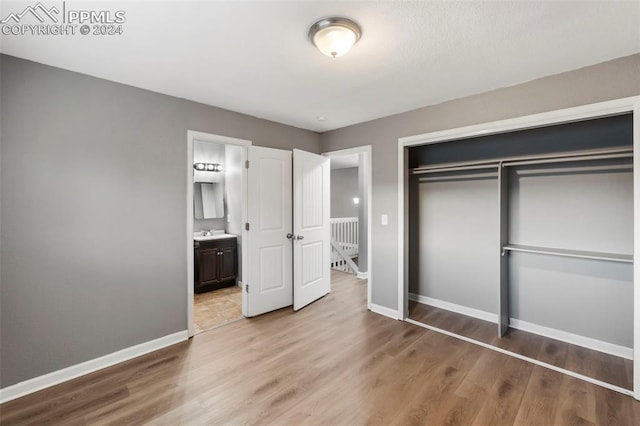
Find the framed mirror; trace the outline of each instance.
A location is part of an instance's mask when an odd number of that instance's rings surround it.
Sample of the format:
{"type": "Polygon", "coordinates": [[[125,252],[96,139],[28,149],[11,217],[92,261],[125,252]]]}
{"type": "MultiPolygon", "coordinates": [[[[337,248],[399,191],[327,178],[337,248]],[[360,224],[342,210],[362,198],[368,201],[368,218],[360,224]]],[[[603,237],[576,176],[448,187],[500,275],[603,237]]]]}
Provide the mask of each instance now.
{"type": "Polygon", "coordinates": [[[196,219],[203,219],[224,218],[224,213],[223,188],[221,183],[194,182],[194,214],[196,219]]]}

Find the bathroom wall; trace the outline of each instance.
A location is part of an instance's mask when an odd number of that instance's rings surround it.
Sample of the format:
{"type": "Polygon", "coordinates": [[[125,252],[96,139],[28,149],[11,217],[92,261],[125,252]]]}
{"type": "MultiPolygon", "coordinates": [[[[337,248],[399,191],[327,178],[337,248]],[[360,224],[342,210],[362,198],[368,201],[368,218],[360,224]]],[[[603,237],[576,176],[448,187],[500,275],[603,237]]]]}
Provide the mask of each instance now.
{"type": "Polygon", "coordinates": [[[225,145],[224,173],[225,177],[225,197],[226,227],[227,233],[237,235],[238,251],[238,280],[242,282],[242,252],[243,248],[242,233],[243,226],[242,207],[242,171],[243,167],[242,160],[242,147],[233,145],[225,145]]]}

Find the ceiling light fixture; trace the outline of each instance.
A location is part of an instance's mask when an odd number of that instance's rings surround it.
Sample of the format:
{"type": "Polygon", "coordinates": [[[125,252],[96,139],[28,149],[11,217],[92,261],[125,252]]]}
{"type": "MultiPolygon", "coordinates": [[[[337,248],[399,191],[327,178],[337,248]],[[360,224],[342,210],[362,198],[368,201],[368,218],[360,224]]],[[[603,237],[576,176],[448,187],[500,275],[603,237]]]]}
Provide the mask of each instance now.
{"type": "Polygon", "coordinates": [[[357,23],[347,18],[341,17],[324,18],[314,23],[309,30],[308,35],[310,40],[323,54],[335,58],[348,52],[352,47],[361,37],[361,29],[357,23]]]}

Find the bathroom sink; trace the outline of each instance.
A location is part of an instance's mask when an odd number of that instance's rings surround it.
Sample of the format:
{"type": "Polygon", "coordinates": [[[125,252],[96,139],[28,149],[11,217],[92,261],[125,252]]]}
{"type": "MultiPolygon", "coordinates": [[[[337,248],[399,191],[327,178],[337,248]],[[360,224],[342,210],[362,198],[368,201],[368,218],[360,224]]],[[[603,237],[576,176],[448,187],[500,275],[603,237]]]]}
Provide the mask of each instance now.
{"type": "Polygon", "coordinates": [[[206,236],[202,235],[198,236],[194,235],[194,240],[197,241],[204,241],[220,239],[229,238],[233,238],[237,237],[236,235],[223,233],[219,233],[219,234],[210,235],[206,236]]]}

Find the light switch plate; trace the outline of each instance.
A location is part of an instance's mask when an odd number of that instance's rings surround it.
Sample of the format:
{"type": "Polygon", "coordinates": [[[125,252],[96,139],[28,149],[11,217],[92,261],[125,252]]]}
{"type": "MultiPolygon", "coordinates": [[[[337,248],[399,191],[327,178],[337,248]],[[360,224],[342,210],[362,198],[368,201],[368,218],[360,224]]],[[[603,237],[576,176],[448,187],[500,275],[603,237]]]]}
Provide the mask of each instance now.
{"type": "Polygon", "coordinates": [[[386,214],[382,214],[381,217],[381,225],[388,225],[388,215],[386,214]]]}

